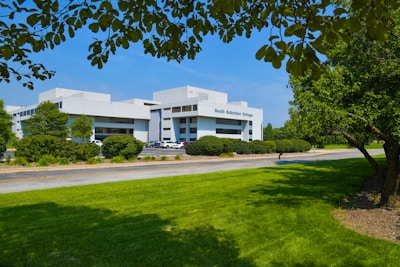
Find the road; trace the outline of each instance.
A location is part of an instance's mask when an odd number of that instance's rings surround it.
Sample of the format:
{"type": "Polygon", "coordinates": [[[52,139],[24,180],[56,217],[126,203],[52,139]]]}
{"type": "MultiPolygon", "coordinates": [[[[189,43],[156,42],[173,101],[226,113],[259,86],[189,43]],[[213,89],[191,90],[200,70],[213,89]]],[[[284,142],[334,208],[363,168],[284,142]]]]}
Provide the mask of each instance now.
{"type": "MultiPolygon", "coordinates": [[[[250,168],[256,168],[280,165],[314,161],[338,159],[362,157],[361,153],[354,149],[348,149],[344,150],[315,150],[305,153],[300,153],[284,154],[279,161],[277,154],[270,154],[258,156],[253,156],[229,158],[218,158],[209,160],[155,161],[143,162],[137,161],[133,163],[121,164],[103,164],[99,165],[67,166],[44,168],[34,168],[20,172],[0,169],[0,193],[9,193],[60,187],[102,183],[109,182],[155,178],[173,176],[178,176],[188,174],[197,174],[211,172],[250,168]]],[[[383,154],[383,150],[370,150],[371,155],[383,154]]]]}

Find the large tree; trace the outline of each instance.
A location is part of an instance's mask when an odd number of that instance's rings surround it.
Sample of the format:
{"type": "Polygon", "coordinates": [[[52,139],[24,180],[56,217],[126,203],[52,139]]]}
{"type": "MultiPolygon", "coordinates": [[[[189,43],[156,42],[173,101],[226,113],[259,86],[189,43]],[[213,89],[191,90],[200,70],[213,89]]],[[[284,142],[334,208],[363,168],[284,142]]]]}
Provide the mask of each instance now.
{"type": "Polygon", "coordinates": [[[68,118],[68,114],[65,113],[59,110],[55,104],[49,101],[46,101],[39,104],[35,113],[28,119],[24,121],[23,126],[24,135],[28,136],[43,135],[48,135],[57,137],[63,139],[67,137],[69,133],[69,129],[67,125],[68,118]]]}
{"type": "Polygon", "coordinates": [[[4,100],[0,99],[0,158],[1,158],[6,150],[6,146],[7,142],[11,139],[12,135],[11,127],[12,125],[12,116],[6,112],[3,105],[3,101],[4,100]]]}
{"type": "Polygon", "coordinates": [[[317,54],[328,54],[330,45],[340,40],[350,41],[353,34],[359,32],[364,24],[368,38],[376,40],[386,40],[393,25],[393,18],[388,10],[397,9],[399,5],[398,0],[357,0],[349,1],[325,0],[318,1],[308,0],[278,0],[273,1],[246,0],[192,0],[188,1],[176,0],[144,0],[138,1],[118,0],[114,1],[102,0],[81,1],[73,0],[60,1],[56,0],[38,0],[32,1],[14,0],[0,3],[0,81],[9,82],[12,76],[29,88],[33,88],[31,78],[46,79],[53,77],[54,72],[48,70],[39,62],[33,62],[30,57],[30,53],[54,48],[69,38],[73,38],[78,30],[85,29],[93,33],[94,40],[89,46],[88,58],[93,66],[100,68],[107,62],[110,54],[114,54],[118,48],[128,49],[131,43],[143,43],[144,52],[157,57],[165,57],[169,60],[181,61],[185,58],[194,59],[196,54],[201,51],[201,42],[206,35],[218,35],[223,42],[228,42],[241,35],[249,39],[254,31],[263,31],[266,42],[256,53],[256,59],[272,62],[273,67],[279,68],[285,59],[287,72],[297,75],[311,70],[314,77],[319,77],[322,67],[317,54]]]}
{"type": "MultiPolygon", "coordinates": [[[[389,39],[384,42],[379,42],[368,40],[363,32],[355,35],[349,44],[338,44],[329,56],[329,61],[334,68],[322,76],[320,80],[316,81],[309,78],[293,78],[290,83],[294,91],[294,98],[292,112],[301,124],[306,125],[316,133],[333,133],[340,134],[347,139],[362,152],[379,172],[380,168],[364,148],[365,143],[373,136],[385,142],[384,147],[387,163],[387,171],[384,176],[381,192],[381,205],[391,207],[396,204],[396,194],[399,182],[400,130],[400,71],[399,67],[400,59],[400,31],[398,26],[391,31],[389,39]]],[[[391,13],[395,18],[397,13],[391,13]]]]}

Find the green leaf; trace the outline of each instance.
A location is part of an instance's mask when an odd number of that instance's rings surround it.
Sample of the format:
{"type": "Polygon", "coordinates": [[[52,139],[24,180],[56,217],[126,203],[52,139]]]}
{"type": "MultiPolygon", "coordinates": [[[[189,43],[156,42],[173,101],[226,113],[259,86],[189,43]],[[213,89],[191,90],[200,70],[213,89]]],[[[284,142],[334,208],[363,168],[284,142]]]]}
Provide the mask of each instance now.
{"type": "Polygon", "coordinates": [[[32,26],[36,25],[38,23],[39,19],[39,18],[38,14],[34,13],[30,15],[29,15],[26,20],[29,25],[32,26]]]}

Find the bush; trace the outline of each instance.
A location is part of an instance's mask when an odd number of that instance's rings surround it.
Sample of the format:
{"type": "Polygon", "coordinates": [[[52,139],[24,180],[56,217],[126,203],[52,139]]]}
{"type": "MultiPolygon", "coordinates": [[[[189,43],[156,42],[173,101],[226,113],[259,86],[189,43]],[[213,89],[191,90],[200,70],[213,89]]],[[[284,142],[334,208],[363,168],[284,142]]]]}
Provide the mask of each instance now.
{"type": "Polygon", "coordinates": [[[235,152],[239,154],[251,154],[251,149],[249,143],[241,140],[232,140],[231,144],[231,148],[232,152],[235,152]]]}
{"type": "Polygon", "coordinates": [[[29,164],[26,158],[21,156],[16,156],[13,162],[15,166],[16,165],[23,166],[28,166],[29,164]]]}
{"type": "Polygon", "coordinates": [[[3,137],[0,135],[0,158],[2,158],[7,149],[7,140],[3,137]]]}
{"type": "Polygon", "coordinates": [[[296,139],[292,140],[292,141],[294,149],[294,152],[305,152],[310,150],[311,148],[311,144],[304,140],[299,139],[296,139]]]}
{"type": "Polygon", "coordinates": [[[76,155],[76,159],[86,161],[91,158],[93,158],[99,155],[100,151],[100,147],[97,145],[93,143],[81,143],[77,145],[75,155],[76,155]]]}
{"type": "Polygon", "coordinates": [[[263,142],[265,143],[265,145],[267,149],[267,153],[274,153],[276,150],[276,143],[274,141],[268,140],[263,142]]]}
{"type": "Polygon", "coordinates": [[[265,143],[266,142],[264,142],[260,140],[254,140],[249,143],[249,146],[252,154],[264,154],[268,152],[268,149],[265,143]]]}
{"type": "Polygon", "coordinates": [[[128,135],[116,135],[114,136],[110,136],[103,140],[102,153],[107,158],[112,158],[117,156],[121,156],[127,159],[133,158],[139,155],[143,148],[143,143],[132,136],[128,135]]]}
{"type": "Polygon", "coordinates": [[[121,163],[125,162],[125,158],[122,156],[115,156],[111,158],[110,161],[112,163],[121,163]]]}
{"type": "Polygon", "coordinates": [[[280,153],[284,153],[293,152],[293,144],[290,140],[286,139],[282,139],[284,140],[275,140],[276,148],[276,152],[280,153]]]}
{"type": "Polygon", "coordinates": [[[15,157],[23,157],[30,162],[35,162],[39,161],[42,156],[46,155],[50,155],[54,157],[59,157],[62,153],[63,147],[63,143],[57,137],[48,135],[38,135],[34,136],[25,137],[17,141],[15,145],[16,150],[15,151],[15,157]]]}
{"type": "Polygon", "coordinates": [[[54,156],[50,155],[44,155],[37,161],[36,166],[50,166],[48,165],[53,164],[57,163],[57,159],[54,156]]]}
{"type": "Polygon", "coordinates": [[[87,164],[97,164],[98,163],[96,159],[97,158],[92,157],[90,159],[89,157],[86,161],[87,164]]]}
{"type": "Polygon", "coordinates": [[[174,159],[177,160],[182,160],[183,158],[183,156],[179,154],[177,155],[175,155],[174,159]]]}
{"type": "Polygon", "coordinates": [[[146,156],[145,156],[141,159],[147,161],[153,161],[157,159],[155,158],[157,157],[148,155],[146,156]]]}
{"type": "Polygon", "coordinates": [[[186,153],[190,155],[202,155],[215,156],[219,155],[224,152],[224,147],[223,142],[220,138],[213,136],[204,136],[200,138],[200,139],[186,147],[186,153]]]}

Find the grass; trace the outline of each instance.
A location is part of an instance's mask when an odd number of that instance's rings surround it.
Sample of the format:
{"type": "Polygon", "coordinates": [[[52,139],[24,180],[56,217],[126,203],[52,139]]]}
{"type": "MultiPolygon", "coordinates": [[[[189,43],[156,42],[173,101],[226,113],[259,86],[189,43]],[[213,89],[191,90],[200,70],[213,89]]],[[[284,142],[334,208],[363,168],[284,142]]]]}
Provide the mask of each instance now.
{"type": "MultiPolygon", "coordinates": [[[[329,144],[324,146],[324,149],[347,149],[351,147],[347,144],[329,144]]],[[[383,143],[372,143],[365,146],[366,149],[382,149],[383,147],[383,143]]]]}
{"type": "Polygon", "coordinates": [[[364,236],[344,228],[332,217],[331,212],[343,197],[355,192],[364,178],[371,174],[372,170],[364,159],[337,160],[304,164],[195,175],[44,190],[0,195],[0,266],[246,266],[398,266],[400,257],[398,245],[364,236]]]}

